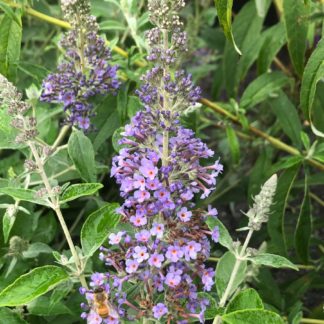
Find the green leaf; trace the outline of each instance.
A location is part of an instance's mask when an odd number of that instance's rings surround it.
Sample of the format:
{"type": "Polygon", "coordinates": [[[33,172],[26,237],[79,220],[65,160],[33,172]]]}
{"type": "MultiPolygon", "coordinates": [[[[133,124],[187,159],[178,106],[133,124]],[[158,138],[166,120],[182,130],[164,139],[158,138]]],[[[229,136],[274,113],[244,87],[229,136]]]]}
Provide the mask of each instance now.
{"type": "Polygon", "coordinates": [[[285,27],[288,44],[288,49],[291,60],[295,70],[299,76],[302,76],[304,68],[304,60],[307,43],[308,21],[309,7],[304,4],[303,0],[284,0],[283,3],[283,19],[285,27]]]}
{"type": "Polygon", "coordinates": [[[227,126],[226,129],[227,138],[231,154],[232,159],[234,164],[239,164],[240,158],[240,146],[237,135],[236,135],[235,131],[231,126],[227,126]]]}
{"type": "Polygon", "coordinates": [[[298,267],[294,265],[294,264],[284,257],[281,256],[268,253],[261,253],[249,258],[249,260],[258,265],[264,265],[269,266],[275,268],[289,268],[298,271],[298,267]]]}
{"type": "Polygon", "coordinates": [[[46,296],[42,296],[38,298],[27,304],[28,313],[33,315],[42,316],[53,316],[63,314],[70,314],[72,313],[70,309],[66,306],[65,306],[63,302],[58,302],[54,304],[51,304],[50,299],[50,298],[46,296]]]}
{"type": "Polygon", "coordinates": [[[123,137],[121,134],[122,133],[125,131],[125,127],[123,126],[115,130],[115,131],[112,137],[112,144],[115,151],[117,152],[121,151],[119,150],[124,147],[124,145],[120,145],[119,142],[123,137]]]}
{"type": "Polygon", "coordinates": [[[254,324],[258,323],[271,324],[283,324],[284,322],[282,318],[277,314],[273,312],[267,310],[253,309],[250,309],[246,310],[242,310],[233,312],[222,316],[222,320],[227,324],[254,324]]]}
{"type": "Polygon", "coordinates": [[[137,112],[143,108],[143,105],[140,100],[137,96],[129,96],[127,106],[127,116],[130,118],[132,118],[137,112]]]}
{"type": "Polygon", "coordinates": [[[0,318],[3,324],[27,324],[27,322],[20,317],[18,313],[7,308],[0,308],[0,318]]]}
{"type": "MultiPolygon", "coordinates": [[[[235,18],[233,25],[233,34],[236,42],[241,49],[243,54],[240,60],[231,43],[227,40],[223,57],[223,72],[222,72],[227,93],[229,97],[235,97],[238,90],[238,86],[241,79],[245,77],[247,71],[257,57],[262,44],[260,36],[264,18],[258,17],[254,1],[249,1],[240,11],[235,18]]],[[[267,0],[267,5],[268,7],[271,1],[267,0]]]]}
{"type": "Polygon", "coordinates": [[[39,256],[39,254],[43,253],[47,253],[48,254],[53,252],[52,248],[46,244],[41,242],[36,242],[29,245],[27,251],[24,251],[23,253],[23,257],[26,258],[35,258],[39,256]]]}
{"type": "Polygon", "coordinates": [[[279,23],[267,29],[262,33],[263,39],[263,43],[259,52],[259,55],[257,63],[258,75],[262,74],[267,72],[270,67],[273,60],[279,51],[283,46],[286,42],[284,27],[284,23],[280,22],[279,23]]]}
{"type": "Polygon", "coordinates": [[[308,184],[308,176],[306,171],[305,175],[304,196],[303,201],[301,206],[297,224],[295,232],[295,246],[297,254],[302,262],[307,264],[309,261],[309,248],[312,229],[311,205],[310,200],[308,184]]]}
{"type": "Polygon", "coordinates": [[[264,18],[266,14],[267,10],[267,1],[265,0],[255,0],[255,3],[257,11],[259,17],[264,18]]]}
{"type": "Polygon", "coordinates": [[[274,174],[274,172],[270,172],[270,168],[272,159],[272,151],[268,148],[266,148],[260,151],[259,150],[259,155],[250,173],[249,178],[248,197],[249,201],[249,205],[253,205],[253,197],[259,193],[261,187],[265,181],[269,178],[270,174],[274,174]],[[269,170],[269,172],[265,172],[265,170],[269,170]]]}
{"type": "Polygon", "coordinates": [[[29,189],[17,188],[7,187],[3,187],[5,188],[0,188],[0,194],[4,194],[10,196],[15,199],[18,200],[27,201],[38,204],[46,206],[49,206],[49,202],[44,199],[40,198],[37,197],[37,192],[33,190],[29,189]]]}
{"type": "MultiPolygon", "coordinates": [[[[16,218],[16,214],[15,212],[11,213],[7,211],[9,210],[7,209],[3,217],[3,221],[2,219],[3,225],[3,230],[4,242],[7,243],[10,235],[10,232],[14,224],[16,218]]],[[[14,209],[14,205],[9,205],[12,206],[14,209]]]]}
{"type": "Polygon", "coordinates": [[[18,14],[16,15],[16,19],[14,19],[9,15],[5,14],[1,21],[0,26],[0,73],[7,77],[7,78],[11,80],[15,79],[18,60],[19,62],[21,44],[22,34],[21,16],[18,14]],[[20,23],[16,23],[18,19],[20,23]]]}
{"type": "Polygon", "coordinates": [[[20,26],[22,25],[20,17],[16,15],[12,8],[6,4],[4,2],[0,1],[0,7],[8,17],[9,17],[13,20],[20,26]]]}
{"type": "Polygon", "coordinates": [[[106,20],[101,22],[99,25],[101,31],[104,31],[109,30],[107,31],[116,30],[121,30],[121,31],[125,30],[125,25],[121,22],[116,20],[112,20],[106,20]]]}
{"type": "Polygon", "coordinates": [[[237,53],[240,55],[242,54],[240,50],[236,45],[232,31],[232,10],[233,0],[214,0],[220,25],[221,25],[223,30],[226,37],[231,43],[234,47],[237,53]]]}
{"type": "Polygon", "coordinates": [[[281,72],[273,72],[271,73],[266,73],[260,76],[248,85],[242,96],[240,103],[241,107],[246,109],[252,107],[265,100],[272,94],[276,93],[280,89],[284,86],[290,83],[290,79],[281,72]]]}
{"type": "Polygon", "coordinates": [[[23,305],[27,303],[44,294],[55,287],[55,286],[69,278],[68,274],[61,268],[56,266],[43,266],[32,270],[28,273],[21,276],[17,279],[10,285],[0,292],[0,307],[7,306],[18,306],[23,305]]]}
{"type": "Polygon", "coordinates": [[[302,80],[300,95],[300,101],[305,115],[309,120],[311,124],[312,129],[315,135],[319,136],[324,137],[324,130],[318,130],[314,124],[313,117],[313,106],[317,83],[321,80],[324,75],[324,37],[318,43],[316,48],[310,57],[305,68],[302,80]]]}
{"type": "Polygon", "coordinates": [[[83,251],[85,256],[90,256],[102,245],[113,228],[119,223],[120,217],[121,216],[116,213],[116,209],[120,206],[116,203],[112,203],[104,206],[91,214],[86,220],[82,228],[81,233],[81,243],[83,251]]]}
{"type": "Polygon", "coordinates": [[[75,184],[68,187],[63,193],[60,198],[60,204],[64,204],[65,203],[76,199],[80,197],[92,195],[97,192],[97,191],[103,187],[103,185],[99,183],[87,183],[83,184],[75,184]]]}
{"type": "Polygon", "coordinates": [[[96,170],[95,155],[91,140],[86,136],[85,136],[83,132],[78,130],[74,130],[68,141],[68,151],[71,158],[74,164],[82,179],[88,182],[96,182],[96,170]]]}
{"type": "Polygon", "coordinates": [[[250,288],[244,290],[240,292],[229,302],[225,312],[227,314],[235,311],[249,309],[263,309],[263,303],[258,293],[254,289],[250,288]]]}
{"type": "Polygon", "coordinates": [[[285,213],[288,200],[291,190],[298,173],[300,167],[300,163],[299,163],[284,171],[282,175],[279,178],[277,188],[274,199],[274,203],[271,207],[271,211],[267,225],[269,234],[271,239],[271,244],[274,251],[282,255],[287,255],[286,237],[285,228],[285,213]]]}
{"type": "Polygon", "coordinates": [[[220,234],[219,239],[219,243],[223,246],[227,248],[228,250],[232,250],[233,246],[233,242],[231,237],[229,233],[226,228],[218,218],[213,217],[209,216],[206,221],[207,226],[208,226],[211,231],[217,226],[219,227],[219,232],[220,234]]]}
{"type": "Polygon", "coordinates": [[[300,137],[300,134],[302,130],[302,127],[298,113],[296,108],[283,91],[279,91],[277,97],[274,97],[269,100],[270,105],[276,116],[281,126],[283,131],[292,141],[294,145],[300,148],[302,145],[300,137]]]}
{"type": "MultiPolygon", "coordinates": [[[[232,271],[235,264],[236,260],[235,256],[230,252],[226,252],[221,258],[218,263],[216,269],[216,287],[219,298],[223,295],[226,289],[229,282],[232,271]]],[[[240,264],[229,295],[229,297],[244,280],[247,267],[247,262],[243,260],[240,264]]]]}
{"type": "Polygon", "coordinates": [[[94,149],[97,152],[100,147],[104,144],[107,139],[111,137],[116,129],[121,126],[120,119],[119,115],[116,112],[117,100],[116,96],[110,95],[104,98],[100,104],[96,106],[96,111],[97,115],[92,119],[98,131],[88,135],[92,141],[94,149]]]}
{"type": "MultiPolygon", "coordinates": [[[[61,284],[57,285],[52,292],[50,298],[50,305],[53,305],[59,302],[60,301],[70,293],[73,288],[74,285],[72,281],[70,280],[68,281],[66,281],[61,284]]],[[[59,255],[58,261],[60,262],[61,260],[61,256],[59,255]]]]}

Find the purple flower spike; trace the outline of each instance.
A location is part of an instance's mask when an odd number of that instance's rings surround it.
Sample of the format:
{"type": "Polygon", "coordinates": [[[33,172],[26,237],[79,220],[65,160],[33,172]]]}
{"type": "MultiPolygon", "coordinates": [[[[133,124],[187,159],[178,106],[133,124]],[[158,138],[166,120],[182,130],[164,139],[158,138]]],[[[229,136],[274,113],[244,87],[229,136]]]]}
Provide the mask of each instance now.
{"type": "MultiPolygon", "coordinates": [[[[117,308],[120,320],[135,321],[143,317],[153,317],[159,322],[188,323],[194,320],[203,322],[206,309],[206,302],[199,292],[203,290],[210,291],[214,283],[215,271],[211,268],[206,268],[204,264],[210,256],[211,239],[217,242],[220,234],[217,226],[211,232],[206,224],[206,217],[216,217],[218,213],[216,209],[209,206],[207,212],[196,206],[196,200],[208,197],[216,187],[217,179],[223,168],[217,159],[214,152],[191,130],[181,126],[180,115],[197,103],[200,97],[201,91],[194,83],[191,76],[183,70],[177,70],[181,51],[187,51],[186,34],[180,28],[182,24],[177,14],[184,4],[183,0],[172,1],[166,0],[166,5],[161,7],[161,1],[149,1],[150,21],[157,26],[147,33],[149,47],[148,60],[156,64],[141,77],[141,86],[135,92],[141,101],[143,109],[139,110],[125,127],[119,142],[123,147],[113,159],[110,173],[120,187],[120,195],[124,202],[118,210],[123,222],[118,226],[128,232],[126,236],[119,233],[109,235],[109,242],[116,245],[109,249],[102,249],[100,257],[108,265],[114,268],[103,283],[110,286],[109,299],[117,308]],[[140,291],[134,305],[132,287],[137,287],[140,291]]],[[[75,89],[68,89],[71,93],[64,99],[68,103],[67,110],[73,103],[73,94],[76,99],[79,94],[75,89]]],[[[105,78],[105,65],[99,67],[95,73],[98,78],[105,78]]],[[[46,83],[44,92],[50,96],[55,90],[52,83],[46,83]]],[[[77,104],[78,111],[84,112],[85,102],[81,101],[77,104]]],[[[90,89],[85,91],[90,98],[92,94],[90,89]]],[[[81,117],[90,117],[82,114],[81,117]]]]}

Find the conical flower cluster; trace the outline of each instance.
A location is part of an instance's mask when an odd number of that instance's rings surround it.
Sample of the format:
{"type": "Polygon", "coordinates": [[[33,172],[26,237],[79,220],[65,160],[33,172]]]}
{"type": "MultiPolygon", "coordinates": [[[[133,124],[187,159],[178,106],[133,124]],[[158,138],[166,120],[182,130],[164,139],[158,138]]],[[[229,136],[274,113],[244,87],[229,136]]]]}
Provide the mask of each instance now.
{"type": "MultiPolygon", "coordinates": [[[[212,232],[208,230],[204,221],[207,216],[217,216],[217,210],[208,206],[208,211],[195,208],[195,198],[205,199],[215,188],[217,175],[224,169],[218,160],[212,164],[207,163],[215,155],[192,131],[180,126],[180,113],[198,101],[201,92],[199,87],[194,86],[191,77],[181,70],[176,72],[181,53],[186,50],[186,34],[180,30],[181,24],[177,11],[184,5],[183,1],[150,1],[151,21],[158,26],[147,33],[151,50],[147,58],[155,64],[142,78],[143,84],[137,92],[144,108],[133,117],[130,124],[126,126],[120,143],[124,147],[114,159],[111,174],[120,186],[121,195],[125,200],[118,211],[122,216],[126,229],[109,235],[110,249],[102,247],[100,257],[109,266],[114,268],[115,272],[107,274],[93,274],[92,287],[104,289],[108,292],[121,318],[132,321],[142,318],[153,318],[163,323],[187,323],[192,319],[198,319],[204,323],[204,313],[208,304],[207,300],[198,295],[199,290],[210,291],[214,281],[215,269],[206,267],[204,263],[210,255],[210,237],[217,242],[219,235],[217,226],[212,232]]],[[[104,319],[96,317],[95,311],[83,315],[92,323],[118,323],[120,319],[112,317],[104,319]]]]}

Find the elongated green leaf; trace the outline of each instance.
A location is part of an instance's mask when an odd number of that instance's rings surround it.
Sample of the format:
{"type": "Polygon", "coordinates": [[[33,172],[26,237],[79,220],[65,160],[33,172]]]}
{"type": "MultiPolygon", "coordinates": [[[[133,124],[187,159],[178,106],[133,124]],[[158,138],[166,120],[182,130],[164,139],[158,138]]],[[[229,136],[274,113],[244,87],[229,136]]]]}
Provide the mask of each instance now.
{"type": "Polygon", "coordinates": [[[290,55],[294,68],[298,75],[301,76],[303,72],[304,68],[304,59],[306,48],[307,41],[306,43],[308,28],[308,21],[309,7],[305,5],[303,0],[284,0],[283,3],[283,14],[286,33],[288,44],[289,55],[290,55]]]}
{"type": "Polygon", "coordinates": [[[286,42],[286,38],[285,34],[284,25],[281,21],[279,23],[267,29],[262,33],[263,37],[263,43],[259,53],[259,56],[257,62],[258,74],[262,74],[267,72],[274,58],[282,47],[286,42]]]}
{"type": "Polygon", "coordinates": [[[21,21],[20,17],[16,15],[12,8],[5,3],[1,1],[0,2],[0,8],[4,11],[6,15],[16,22],[20,27],[21,25],[21,21]]]}
{"type": "Polygon", "coordinates": [[[5,188],[0,188],[0,194],[3,194],[8,195],[15,199],[24,201],[28,201],[34,203],[46,206],[49,206],[48,202],[44,199],[40,198],[37,197],[37,192],[33,190],[29,189],[17,188],[7,187],[3,187],[5,188]]]}
{"type": "MultiPolygon", "coordinates": [[[[7,243],[9,238],[10,232],[14,224],[16,217],[15,212],[12,212],[11,214],[10,210],[7,209],[3,217],[3,230],[4,242],[7,243]]],[[[14,209],[14,205],[10,205],[13,207],[14,209]]]]}
{"type": "Polygon", "coordinates": [[[1,21],[0,26],[0,73],[7,77],[7,78],[11,80],[15,78],[17,68],[17,64],[19,60],[22,34],[21,18],[19,14],[16,15],[16,19],[14,19],[9,15],[5,14],[1,21]],[[18,19],[20,23],[16,23],[18,19]]]}
{"type": "Polygon", "coordinates": [[[324,130],[318,130],[314,124],[313,117],[313,112],[312,112],[317,83],[319,82],[324,75],[324,38],[322,38],[318,44],[316,48],[310,57],[305,68],[302,80],[300,99],[301,105],[303,109],[305,115],[310,121],[314,134],[318,136],[324,137],[324,130]]]}
{"type": "Polygon", "coordinates": [[[95,193],[100,189],[104,186],[103,185],[99,183],[87,183],[83,184],[75,184],[70,186],[65,190],[60,198],[60,203],[63,204],[67,202],[71,201],[83,196],[93,195],[95,193]]]}
{"type": "Polygon", "coordinates": [[[231,126],[227,126],[226,129],[227,138],[231,154],[232,158],[234,164],[238,164],[240,159],[240,147],[238,139],[236,134],[234,130],[231,126]]]}
{"type": "Polygon", "coordinates": [[[268,253],[262,253],[248,259],[254,263],[260,265],[264,265],[276,268],[288,268],[293,269],[298,271],[298,267],[294,265],[294,264],[284,257],[281,256],[268,253]]]}
{"type": "Polygon", "coordinates": [[[276,116],[281,126],[283,131],[292,141],[294,145],[300,148],[302,145],[300,137],[300,134],[302,130],[302,126],[296,108],[283,91],[279,91],[277,97],[274,97],[269,100],[270,105],[276,116]]]}
{"type": "Polygon", "coordinates": [[[258,16],[264,18],[266,14],[267,10],[267,5],[266,7],[267,1],[265,0],[255,0],[256,9],[257,9],[258,16]]]}
{"type": "Polygon", "coordinates": [[[21,276],[15,281],[10,285],[3,290],[0,294],[0,307],[7,306],[18,306],[23,305],[46,293],[48,291],[54,288],[55,286],[69,278],[67,273],[61,268],[56,266],[45,266],[36,268],[26,274],[21,276]]]}
{"type": "Polygon", "coordinates": [[[275,93],[284,86],[290,83],[290,79],[281,72],[274,72],[270,73],[267,73],[260,76],[252,82],[249,85],[244,92],[241,99],[240,104],[241,108],[247,108],[252,107],[268,98],[270,95],[275,93]]]}
{"type": "Polygon", "coordinates": [[[233,0],[214,0],[217,11],[217,15],[219,20],[220,25],[221,25],[223,30],[226,37],[231,43],[234,47],[237,53],[240,55],[242,54],[240,50],[236,45],[232,31],[232,10],[233,0]]]}
{"type": "Polygon", "coordinates": [[[271,207],[271,211],[267,225],[269,234],[271,239],[270,243],[274,251],[282,255],[287,255],[286,236],[284,225],[285,225],[285,213],[286,207],[290,193],[292,187],[298,173],[300,167],[300,163],[299,163],[284,171],[284,172],[279,178],[277,188],[274,199],[274,203],[271,207]]]}
{"type": "Polygon", "coordinates": [[[27,324],[27,322],[20,317],[16,312],[8,308],[0,308],[0,318],[3,324],[27,324]]]}
{"type": "Polygon", "coordinates": [[[88,182],[96,182],[96,170],[95,155],[92,143],[88,137],[84,135],[84,133],[78,130],[74,130],[72,134],[69,139],[68,146],[68,151],[71,158],[82,179],[88,182]]]}
{"type": "Polygon", "coordinates": [[[263,303],[258,293],[254,289],[250,288],[242,291],[238,294],[231,300],[226,308],[225,314],[226,313],[227,314],[235,311],[249,309],[263,309],[263,303]]]}
{"type": "Polygon", "coordinates": [[[233,246],[233,242],[231,237],[225,226],[223,224],[218,218],[215,218],[210,216],[210,217],[207,218],[206,223],[209,228],[212,231],[217,225],[219,228],[219,234],[220,232],[219,239],[219,243],[223,246],[227,248],[228,250],[232,250],[233,246]]]}
{"type": "Polygon", "coordinates": [[[113,204],[108,204],[98,210],[94,212],[88,217],[83,226],[81,232],[81,242],[83,251],[85,256],[90,256],[102,245],[113,228],[119,223],[120,217],[121,216],[116,213],[116,209],[120,206],[116,203],[111,203],[113,204]]]}
{"type": "Polygon", "coordinates": [[[297,254],[303,263],[309,263],[309,249],[310,239],[312,231],[312,226],[311,207],[309,194],[308,183],[308,177],[306,172],[305,176],[304,197],[301,207],[295,232],[295,246],[297,254]]]}
{"type": "Polygon", "coordinates": [[[108,95],[100,104],[96,105],[96,111],[97,115],[93,119],[94,123],[99,132],[94,132],[93,134],[89,134],[89,137],[92,141],[94,149],[97,152],[102,145],[107,139],[111,137],[116,129],[121,126],[120,119],[119,115],[116,113],[117,101],[117,96],[108,95]]]}
{"type": "Polygon", "coordinates": [[[254,324],[258,323],[271,324],[283,324],[284,322],[282,318],[277,314],[273,312],[267,310],[253,309],[250,309],[246,310],[242,310],[233,312],[222,316],[222,320],[227,324],[254,324]]]}
{"type": "MultiPolygon", "coordinates": [[[[262,44],[259,40],[264,18],[258,17],[254,1],[250,1],[242,8],[235,18],[233,25],[233,34],[236,41],[243,54],[240,60],[231,43],[228,40],[225,47],[223,63],[223,76],[228,96],[234,97],[238,90],[238,86],[241,79],[245,76],[248,69],[256,58],[257,58],[258,52],[262,44]]],[[[271,1],[267,0],[267,8],[269,5],[271,1]]]]}
{"type": "MultiPolygon", "coordinates": [[[[230,252],[226,252],[221,258],[218,263],[216,269],[216,286],[217,292],[219,297],[223,296],[229,282],[232,271],[235,264],[236,259],[234,255],[230,252]]],[[[247,267],[247,261],[242,261],[240,265],[229,295],[231,295],[236,289],[244,280],[247,267]]]]}
{"type": "Polygon", "coordinates": [[[267,149],[263,149],[262,151],[259,151],[259,155],[250,173],[249,178],[248,196],[249,201],[249,205],[253,205],[253,197],[259,193],[260,189],[264,182],[268,179],[270,174],[274,174],[275,172],[265,172],[265,170],[269,170],[270,171],[270,169],[272,158],[271,150],[267,149]]]}
{"type": "Polygon", "coordinates": [[[111,20],[106,20],[101,22],[99,26],[101,31],[109,30],[107,31],[116,30],[125,30],[125,25],[120,21],[109,19],[111,20]]]}

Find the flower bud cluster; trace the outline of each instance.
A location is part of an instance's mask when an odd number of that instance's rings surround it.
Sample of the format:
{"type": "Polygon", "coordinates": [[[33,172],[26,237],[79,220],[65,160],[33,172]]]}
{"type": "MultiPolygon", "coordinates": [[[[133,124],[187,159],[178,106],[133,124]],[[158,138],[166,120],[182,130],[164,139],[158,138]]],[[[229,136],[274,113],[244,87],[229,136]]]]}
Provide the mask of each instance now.
{"type": "Polygon", "coordinates": [[[36,119],[32,117],[25,116],[26,112],[28,112],[31,108],[30,104],[22,100],[22,94],[18,92],[18,91],[14,85],[8,81],[5,77],[0,74],[0,104],[6,106],[8,114],[12,117],[11,126],[18,129],[20,131],[15,140],[16,144],[25,143],[33,139],[39,134],[36,128],[37,124],[36,119]]]}
{"type": "Polygon", "coordinates": [[[260,193],[254,197],[254,203],[253,205],[246,214],[249,219],[248,227],[256,231],[260,230],[262,223],[267,222],[269,217],[270,209],[271,205],[272,205],[277,185],[277,176],[275,173],[271,178],[266,181],[262,187],[260,193]]]}
{"type": "MultiPolygon", "coordinates": [[[[93,307],[82,315],[90,323],[119,323],[119,318],[131,321],[148,318],[161,322],[185,324],[197,319],[203,324],[208,301],[198,295],[199,290],[210,291],[214,283],[214,269],[206,267],[204,263],[210,255],[210,237],[214,242],[218,242],[219,234],[218,226],[210,231],[204,223],[207,216],[217,217],[217,210],[209,206],[207,211],[195,208],[195,198],[205,199],[215,188],[217,176],[222,172],[223,168],[219,161],[208,163],[214,154],[192,131],[180,126],[180,114],[199,100],[201,90],[193,84],[191,77],[183,71],[173,71],[179,63],[180,53],[186,50],[186,35],[179,28],[180,24],[177,11],[185,5],[183,1],[153,1],[149,1],[150,19],[158,26],[147,33],[148,43],[152,47],[147,60],[154,62],[154,67],[142,77],[142,85],[136,92],[145,108],[132,117],[131,124],[126,126],[119,143],[124,146],[113,160],[111,175],[120,186],[121,197],[125,199],[118,212],[122,217],[125,229],[109,235],[109,248],[101,247],[100,259],[108,266],[114,268],[115,272],[107,274],[94,273],[90,284],[94,290],[101,289],[110,295],[110,300],[116,307],[117,316],[104,319],[98,317],[93,307]],[[137,297],[133,298],[132,289],[137,289],[137,297]]],[[[94,297],[94,292],[83,290],[91,304],[94,297]]]]}
{"type": "Polygon", "coordinates": [[[88,1],[62,0],[62,8],[66,17],[72,23],[72,30],[66,34],[61,42],[62,47],[65,51],[62,61],[59,65],[57,72],[49,75],[43,82],[43,89],[41,97],[42,101],[62,104],[64,109],[67,113],[66,122],[85,130],[89,129],[91,125],[90,121],[90,117],[94,115],[92,100],[94,96],[115,93],[119,86],[116,74],[118,67],[110,65],[111,53],[104,40],[97,35],[97,26],[94,18],[90,14],[90,6],[88,1]]]}
{"type": "Polygon", "coordinates": [[[180,20],[178,13],[185,5],[185,0],[149,0],[148,6],[150,19],[159,29],[163,30],[163,29],[167,30],[172,31],[173,28],[177,28],[182,26],[183,24],[180,20]]]}

